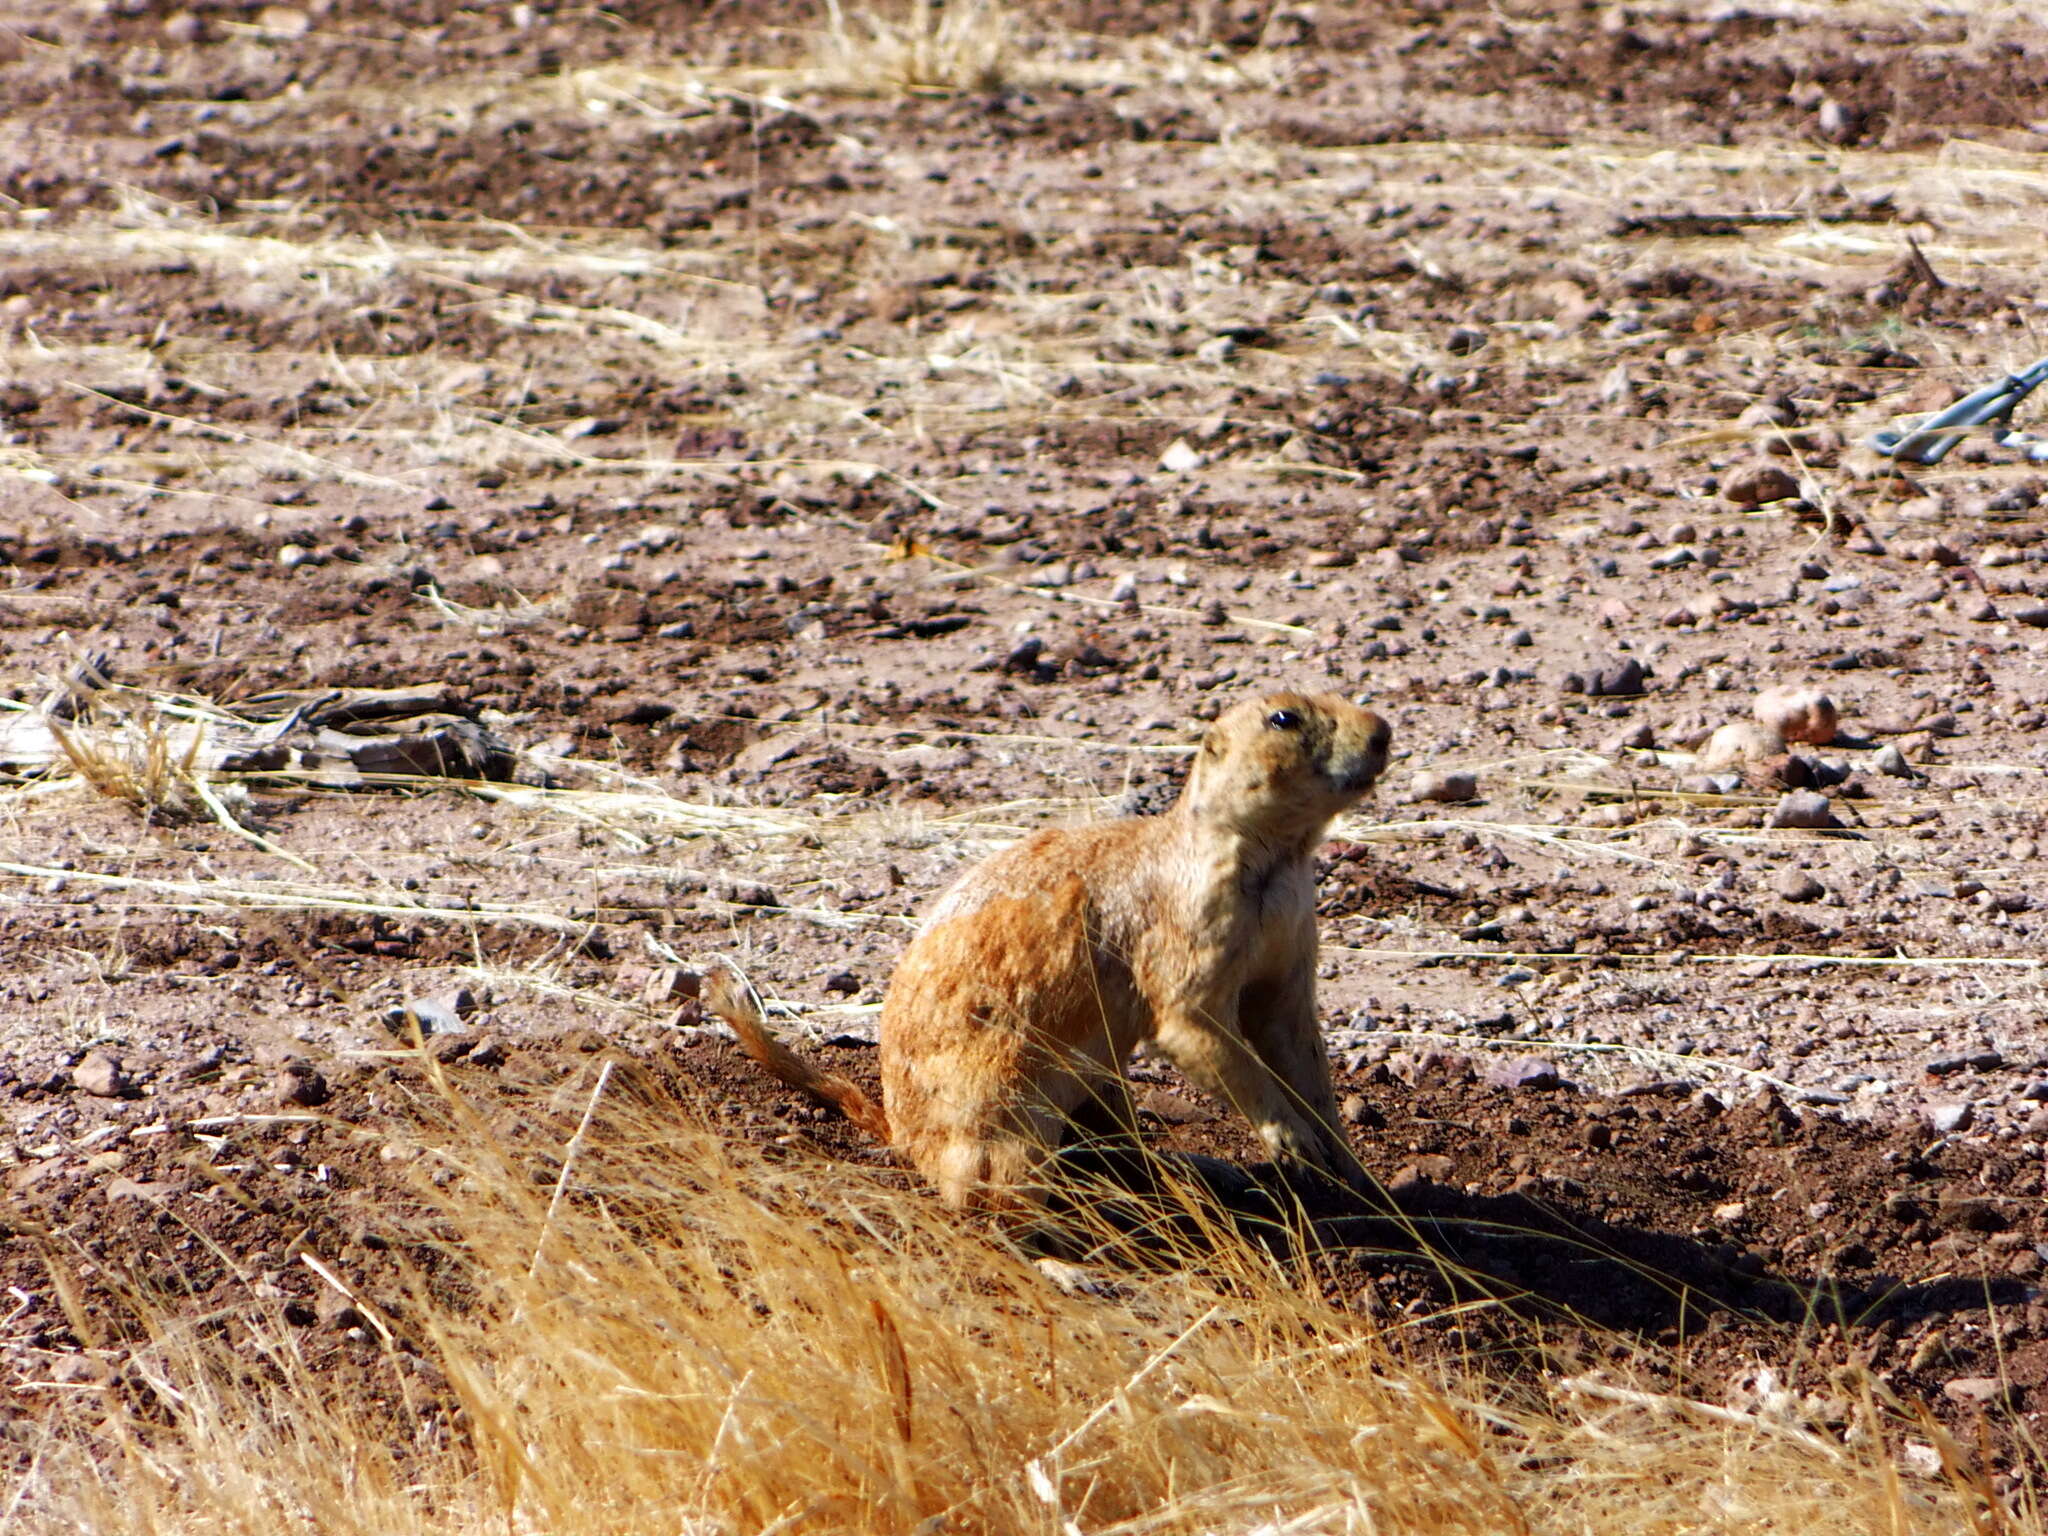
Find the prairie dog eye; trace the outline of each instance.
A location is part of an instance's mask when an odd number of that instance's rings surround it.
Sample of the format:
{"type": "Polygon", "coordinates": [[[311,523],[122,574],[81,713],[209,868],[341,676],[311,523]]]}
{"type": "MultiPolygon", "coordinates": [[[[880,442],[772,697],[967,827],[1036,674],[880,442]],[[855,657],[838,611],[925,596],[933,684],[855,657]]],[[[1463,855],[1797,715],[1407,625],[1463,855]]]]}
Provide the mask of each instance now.
{"type": "Polygon", "coordinates": [[[1266,723],[1269,728],[1286,731],[1298,729],[1302,722],[1300,714],[1292,709],[1279,709],[1269,715],[1266,723]]]}

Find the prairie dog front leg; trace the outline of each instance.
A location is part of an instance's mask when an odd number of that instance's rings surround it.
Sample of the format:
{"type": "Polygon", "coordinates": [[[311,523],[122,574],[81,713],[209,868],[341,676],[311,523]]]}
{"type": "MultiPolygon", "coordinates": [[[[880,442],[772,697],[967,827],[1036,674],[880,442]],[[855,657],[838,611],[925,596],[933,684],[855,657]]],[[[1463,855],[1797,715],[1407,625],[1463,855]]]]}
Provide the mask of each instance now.
{"type": "Polygon", "coordinates": [[[1155,1038],[1161,1050],[1195,1086],[1231,1105],[1250,1122],[1271,1154],[1278,1161],[1308,1166],[1345,1178],[1342,1164],[1331,1166],[1325,1137],[1289,1088],[1247,1040],[1239,1026],[1235,1000],[1177,1007],[1161,1012],[1155,1038]]]}
{"type": "Polygon", "coordinates": [[[1250,1046],[1291,1101],[1313,1123],[1322,1152],[1314,1161],[1327,1172],[1358,1190],[1370,1189],[1370,1182],[1341,1127],[1327,1049],[1315,1014],[1312,947],[1309,958],[1269,983],[1256,983],[1246,988],[1240,1003],[1240,1029],[1250,1046]]]}

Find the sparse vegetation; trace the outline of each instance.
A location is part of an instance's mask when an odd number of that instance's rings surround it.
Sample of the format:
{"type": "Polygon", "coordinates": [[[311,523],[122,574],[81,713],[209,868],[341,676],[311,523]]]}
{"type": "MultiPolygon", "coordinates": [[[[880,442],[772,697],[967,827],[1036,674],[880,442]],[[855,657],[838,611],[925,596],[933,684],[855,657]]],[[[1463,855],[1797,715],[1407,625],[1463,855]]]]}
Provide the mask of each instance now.
{"type": "Polygon", "coordinates": [[[1014,71],[1019,22],[1009,0],[904,0],[888,11],[865,4],[851,9],[839,0],[825,0],[826,20],[812,44],[821,84],[830,89],[871,95],[924,94],[996,90],[1014,71]]]}

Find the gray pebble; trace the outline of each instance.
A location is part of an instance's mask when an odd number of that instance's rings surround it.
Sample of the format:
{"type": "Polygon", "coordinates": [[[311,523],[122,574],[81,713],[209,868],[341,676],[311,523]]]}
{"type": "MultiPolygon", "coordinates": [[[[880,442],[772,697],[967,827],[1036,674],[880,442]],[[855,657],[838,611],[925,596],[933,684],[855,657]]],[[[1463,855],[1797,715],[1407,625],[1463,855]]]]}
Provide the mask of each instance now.
{"type": "Polygon", "coordinates": [[[1929,1105],[1925,1112],[1927,1123],[1936,1134],[1943,1135],[1955,1134],[1969,1128],[1974,1122],[1974,1108],[1969,1102],[1959,1104],[1939,1105],[1929,1105]]]}
{"type": "Polygon", "coordinates": [[[71,1070],[70,1077],[73,1086],[86,1093],[105,1098],[129,1098],[137,1092],[136,1084],[119,1057],[94,1049],[71,1070]]]}
{"type": "Polygon", "coordinates": [[[1562,1074],[1556,1063],[1541,1057],[1519,1057],[1494,1065],[1486,1074],[1486,1081],[1495,1087],[1536,1091],[1554,1090],[1563,1084],[1562,1074]]]}
{"type": "Polygon", "coordinates": [[[397,1022],[402,1032],[405,1015],[409,1014],[423,1035],[458,1032],[463,1028],[456,1000],[446,996],[408,998],[397,1022]]]}
{"type": "Polygon", "coordinates": [[[1963,1406],[1983,1408],[1992,1406],[2006,1399],[2012,1390],[2008,1384],[1997,1377],[1983,1376],[1953,1378],[1942,1387],[1943,1395],[1953,1402],[1963,1406]]]}
{"type": "Polygon", "coordinates": [[[1777,829],[1825,829],[1839,826],[1827,798],[1813,791],[1797,790],[1785,795],[1771,814],[1767,826],[1777,829]]]}
{"type": "Polygon", "coordinates": [[[1463,769],[1419,772],[1411,783],[1410,800],[1417,802],[1464,803],[1475,799],[1478,793],[1478,779],[1475,773],[1463,769]]]}
{"type": "Polygon", "coordinates": [[[1826,894],[1825,887],[1810,874],[1799,870],[1786,870],[1773,881],[1773,888],[1784,901],[1802,903],[1818,900],[1826,894]]]}

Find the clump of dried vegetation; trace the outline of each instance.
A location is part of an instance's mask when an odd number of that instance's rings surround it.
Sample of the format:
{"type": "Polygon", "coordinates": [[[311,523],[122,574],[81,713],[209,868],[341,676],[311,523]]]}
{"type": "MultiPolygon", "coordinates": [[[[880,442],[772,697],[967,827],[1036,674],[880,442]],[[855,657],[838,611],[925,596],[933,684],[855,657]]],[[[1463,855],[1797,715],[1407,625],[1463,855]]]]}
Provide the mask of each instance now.
{"type": "Polygon", "coordinates": [[[75,723],[68,728],[53,716],[48,722],[49,731],[71,772],[97,793],[135,808],[151,823],[176,824],[207,819],[212,815],[196,764],[205,734],[196,724],[176,725],[156,710],[147,707],[112,724],[75,723]]]}
{"type": "Polygon", "coordinates": [[[8,1517],[11,1527],[105,1532],[660,1532],[1433,1532],[1919,1532],[2017,1529],[1939,1434],[1870,1406],[1847,1438],[1784,1415],[1696,1403],[1598,1375],[1570,1394],[1407,1349],[1404,1319],[1371,1323],[1321,1301],[1303,1274],[1248,1249],[1223,1246],[1173,1268],[1122,1271],[1106,1294],[1069,1294],[1000,1242],[962,1227],[918,1195],[812,1161],[767,1161],[650,1093],[599,1092],[528,1125],[558,1157],[542,1161],[453,1098],[415,1166],[448,1262],[435,1286],[394,1316],[360,1303],[388,1351],[386,1400],[312,1369],[285,1324],[197,1319],[137,1302],[150,1336],[130,1367],[154,1393],[149,1413],[116,1410],[45,1431],[8,1517]],[[1905,1432],[1933,1435],[1945,1472],[1903,1475],[1892,1456],[1905,1432]]]}
{"type": "Polygon", "coordinates": [[[812,39],[819,84],[829,89],[874,95],[990,91],[1004,85],[1013,68],[1018,32],[1010,9],[999,0],[908,0],[908,4],[887,12],[864,8],[851,14],[836,0],[827,0],[827,23],[812,39]]]}

